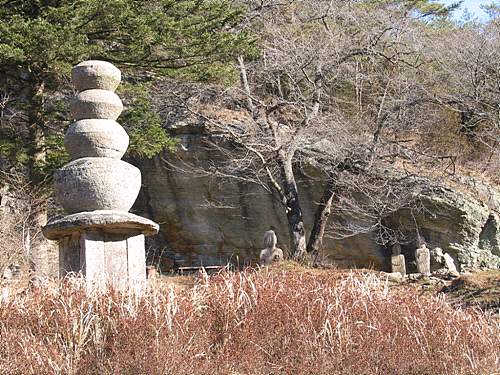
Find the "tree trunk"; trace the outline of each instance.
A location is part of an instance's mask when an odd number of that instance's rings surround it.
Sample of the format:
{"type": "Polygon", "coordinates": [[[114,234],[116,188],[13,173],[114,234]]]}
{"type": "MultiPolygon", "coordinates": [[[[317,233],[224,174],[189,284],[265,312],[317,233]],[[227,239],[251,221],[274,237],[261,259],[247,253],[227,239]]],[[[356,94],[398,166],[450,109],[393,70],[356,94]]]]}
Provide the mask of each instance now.
{"type": "Polygon", "coordinates": [[[245,93],[247,102],[247,108],[251,113],[253,118],[255,115],[255,108],[252,101],[251,92],[248,80],[246,68],[243,56],[239,56],[238,59],[239,66],[240,72],[240,81],[242,88],[245,93]]]}
{"type": "Polygon", "coordinates": [[[49,253],[51,248],[51,244],[43,235],[41,231],[42,227],[47,224],[47,207],[46,202],[42,202],[32,208],[30,219],[30,237],[29,259],[31,270],[38,275],[43,276],[47,276],[49,272],[49,253]]]}
{"type": "Polygon", "coordinates": [[[292,257],[297,260],[300,260],[306,253],[306,240],[303,215],[299,199],[299,196],[290,158],[284,157],[282,156],[280,159],[284,181],[285,182],[283,191],[284,191],[286,203],[286,210],[292,249],[292,257]]]}
{"type": "Polygon", "coordinates": [[[330,179],[327,183],[323,194],[319,202],[319,204],[316,210],[313,226],[307,246],[307,252],[312,253],[316,264],[323,246],[323,238],[327,222],[331,212],[332,203],[336,192],[336,185],[333,179],[330,179]]]}
{"type": "MultiPolygon", "coordinates": [[[[44,100],[44,83],[34,84],[32,87],[30,97],[28,114],[29,118],[29,138],[31,150],[30,151],[28,165],[28,171],[30,182],[33,186],[39,186],[44,183],[44,178],[41,168],[44,164],[46,160],[45,123],[43,114],[44,100]]],[[[40,275],[47,275],[48,271],[48,255],[50,247],[50,243],[42,234],[41,229],[47,222],[47,203],[45,198],[40,196],[32,196],[29,221],[30,225],[30,247],[28,254],[32,271],[40,275]]]]}

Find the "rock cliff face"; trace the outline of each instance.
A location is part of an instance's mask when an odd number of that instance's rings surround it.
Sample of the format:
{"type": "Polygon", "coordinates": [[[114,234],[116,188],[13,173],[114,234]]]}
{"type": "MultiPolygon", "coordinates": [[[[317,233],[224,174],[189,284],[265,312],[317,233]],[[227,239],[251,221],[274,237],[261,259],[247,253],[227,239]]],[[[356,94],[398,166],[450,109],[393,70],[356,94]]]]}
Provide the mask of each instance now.
{"type": "MultiPolygon", "coordinates": [[[[144,177],[142,193],[134,209],[137,213],[148,216],[160,224],[160,233],[150,244],[150,252],[161,258],[164,265],[205,265],[224,264],[229,261],[241,265],[257,262],[259,252],[263,247],[262,236],[272,226],[278,235],[278,246],[286,252],[289,248],[289,238],[285,216],[279,203],[260,187],[239,182],[220,184],[209,176],[189,170],[183,171],[185,161],[201,166],[211,163],[217,163],[220,157],[215,151],[205,147],[202,135],[190,126],[176,131],[182,145],[176,159],[166,153],[152,160],[144,160],[139,163],[144,177]]],[[[402,252],[405,256],[411,272],[416,247],[415,238],[419,234],[431,249],[438,247],[451,254],[461,269],[476,268],[500,268],[500,220],[499,216],[500,194],[488,185],[476,184],[476,196],[430,184],[419,198],[423,208],[420,212],[400,211],[385,219],[388,224],[401,230],[409,240],[402,245],[402,252]],[[415,223],[419,224],[417,234],[415,230],[415,223]]],[[[342,267],[368,267],[384,270],[389,268],[391,251],[376,243],[376,234],[364,233],[340,240],[325,238],[325,259],[342,267]]],[[[306,223],[312,223],[316,203],[321,195],[321,188],[306,178],[299,178],[299,184],[306,223]]]]}
{"type": "MultiPolygon", "coordinates": [[[[407,210],[401,210],[388,219],[393,225],[409,232],[414,228],[417,221],[420,236],[427,242],[428,247],[432,249],[438,247],[449,253],[459,265],[461,269],[488,268],[500,268],[500,253],[499,240],[500,236],[498,211],[477,199],[468,194],[459,192],[440,186],[431,186],[419,197],[425,210],[417,214],[412,214],[407,210]]],[[[403,246],[407,254],[411,252],[416,245],[413,241],[403,246]]],[[[497,196],[489,201],[498,208],[497,196]]]]}

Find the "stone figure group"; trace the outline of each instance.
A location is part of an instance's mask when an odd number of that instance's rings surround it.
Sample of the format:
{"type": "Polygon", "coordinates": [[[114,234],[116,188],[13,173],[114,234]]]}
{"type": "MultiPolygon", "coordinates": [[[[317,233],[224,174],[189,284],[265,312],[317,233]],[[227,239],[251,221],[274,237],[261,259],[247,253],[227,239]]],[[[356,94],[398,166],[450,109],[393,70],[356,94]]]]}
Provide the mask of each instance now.
{"type": "MultiPolygon", "coordinates": [[[[454,276],[458,276],[458,272],[453,259],[451,255],[447,253],[443,253],[442,249],[437,248],[430,250],[423,239],[419,236],[417,243],[417,247],[415,251],[415,260],[417,271],[420,274],[427,276],[431,275],[431,261],[432,259],[440,268],[435,272],[448,274],[454,276]]],[[[397,243],[392,246],[391,265],[391,273],[398,273],[402,276],[405,276],[407,272],[406,268],[405,257],[401,252],[401,245],[397,243]]]]}

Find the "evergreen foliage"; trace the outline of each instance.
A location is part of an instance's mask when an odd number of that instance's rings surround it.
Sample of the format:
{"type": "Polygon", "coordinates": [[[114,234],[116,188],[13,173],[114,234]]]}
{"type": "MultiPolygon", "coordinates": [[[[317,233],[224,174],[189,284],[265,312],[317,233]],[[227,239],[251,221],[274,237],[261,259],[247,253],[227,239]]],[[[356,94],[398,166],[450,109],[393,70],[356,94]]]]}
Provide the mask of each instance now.
{"type": "Polygon", "coordinates": [[[129,105],[129,109],[122,115],[121,119],[130,137],[130,146],[127,151],[130,156],[142,158],[152,158],[166,148],[173,149],[176,144],[176,140],[167,136],[163,128],[161,119],[157,112],[154,111],[149,95],[150,91],[148,84],[126,84],[120,90],[120,94],[122,93],[127,97],[131,98],[129,105]]]}
{"type": "MultiPolygon", "coordinates": [[[[248,48],[247,35],[232,32],[241,15],[241,9],[235,8],[226,0],[209,1],[199,0],[158,0],[144,1],[122,0],[0,0],[0,92],[2,99],[0,125],[0,156],[9,160],[12,165],[20,164],[28,165],[31,180],[40,181],[53,169],[65,162],[65,154],[62,150],[63,125],[69,124],[66,106],[69,93],[69,75],[71,67],[81,61],[89,59],[100,59],[110,61],[121,68],[126,79],[138,73],[148,72],[157,75],[181,75],[190,79],[212,80],[228,74],[228,63],[236,53],[248,48]]],[[[136,96],[133,109],[125,112],[120,120],[130,133],[132,154],[150,156],[171,142],[163,131],[158,118],[152,113],[146,86],[142,84],[129,91],[136,96]]]]}

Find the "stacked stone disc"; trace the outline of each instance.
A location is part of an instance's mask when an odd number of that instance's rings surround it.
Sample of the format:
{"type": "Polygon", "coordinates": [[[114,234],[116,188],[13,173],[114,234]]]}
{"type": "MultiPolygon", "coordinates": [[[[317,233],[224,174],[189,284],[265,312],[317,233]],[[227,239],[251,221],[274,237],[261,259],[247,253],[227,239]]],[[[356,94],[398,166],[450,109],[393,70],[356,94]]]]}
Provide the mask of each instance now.
{"type": "Polygon", "coordinates": [[[73,100],[70,107],[72,116],[76,121],[70,127],[65,138],[65,146],[73,161],[56,172],[54,176],[56,197],[60,203],[68,213],[99,210],[111,210],[128,211],[136,200],[141,184],[141,174],[137,168],[121,160],[128,146],[129,137],[121,125],[115,121],[123,110],[122,102],[114,92],[121,80],[121,71],[106,61],[85,61],[76,66],[72,72],[72,79],[75,87],[79,92],[73,100]]]}

